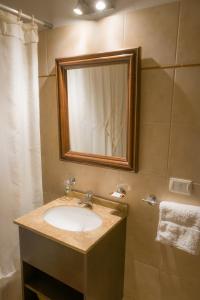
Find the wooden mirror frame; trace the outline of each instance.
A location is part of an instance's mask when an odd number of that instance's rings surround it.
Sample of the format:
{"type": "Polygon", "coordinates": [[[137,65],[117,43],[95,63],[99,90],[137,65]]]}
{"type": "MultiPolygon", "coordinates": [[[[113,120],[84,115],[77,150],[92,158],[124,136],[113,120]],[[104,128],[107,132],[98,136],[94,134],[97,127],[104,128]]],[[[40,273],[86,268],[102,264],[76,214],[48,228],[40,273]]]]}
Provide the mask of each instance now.
{"type": "Polygon", "coordinates": [[[137,172],[138,170],[138,130],[139,108],[139,78],[140,48],[130,49],[94,54],[73,57],[56,59],[56,69],[58,93],[59,120],[60,140],[60,158],[66,160],[83,163],[101,165],[130,170],[137,172]],[[127,114],[128,118],[127,123],[127,153],[125,158],[120,157],[108,156],[70,151],[70,145],[69,124],[68,111],[67,74],[66,70],[78,66],[106,64],[114,63],[117,62],[128,62],[128,103],[127,107],[128,111],[127,114]]]}

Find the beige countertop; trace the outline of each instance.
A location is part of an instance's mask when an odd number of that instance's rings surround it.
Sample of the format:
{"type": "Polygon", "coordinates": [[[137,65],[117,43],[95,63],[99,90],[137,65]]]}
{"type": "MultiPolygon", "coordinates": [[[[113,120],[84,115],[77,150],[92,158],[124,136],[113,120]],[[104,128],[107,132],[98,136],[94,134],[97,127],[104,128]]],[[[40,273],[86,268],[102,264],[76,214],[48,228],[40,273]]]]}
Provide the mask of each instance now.
{"type": "Polygon", "coordinates": [[[92,210],[102,218],[102,225],[96,229],[91,231],[83,232],[76,232],[59,229],[47,223],[43,218],[43,216],[47,210],[53,207],[61,206],[65,205],[70,206],[74,206],[81,207],[78,203],[83,194],[78,192],[74,192],[72,197],[67,197],[65,196],[52,201],[45,205],[19,218],[14,221],[17,225],[37,233],[45,237],[83,253],[87,253],[99,240],[117,224],[123,220],[127,215],[128,208],[127,204],[108,200],[98,197],[94,196],[94,201],[93,205],[92,210]]]}

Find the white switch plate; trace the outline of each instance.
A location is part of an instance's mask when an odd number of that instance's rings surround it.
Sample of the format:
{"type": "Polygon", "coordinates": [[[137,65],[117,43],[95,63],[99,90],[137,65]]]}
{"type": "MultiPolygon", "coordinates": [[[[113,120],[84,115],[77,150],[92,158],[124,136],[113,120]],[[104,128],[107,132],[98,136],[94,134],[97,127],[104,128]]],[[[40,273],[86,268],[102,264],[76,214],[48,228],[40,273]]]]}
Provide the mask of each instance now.
{"type": "Polygon", "coordinates": [[[192,185],[192,181],[190,180],[181,179],[177,178],[170,178],[169,183],[169,191],[175,193],[186,195],[191,195],[192,185]]]}

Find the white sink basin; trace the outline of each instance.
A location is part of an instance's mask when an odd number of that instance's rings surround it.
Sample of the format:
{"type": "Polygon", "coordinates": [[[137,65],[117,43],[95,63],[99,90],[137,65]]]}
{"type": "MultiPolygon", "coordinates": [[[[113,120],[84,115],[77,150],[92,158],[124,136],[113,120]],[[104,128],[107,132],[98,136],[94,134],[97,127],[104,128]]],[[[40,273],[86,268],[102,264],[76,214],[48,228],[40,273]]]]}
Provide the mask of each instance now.
{"type": "Polygon", "coordinates": [[[59,207],[54,207],[48,210],[47,211],[44,215],[44,220],[51,225],[57,228],[70,231],[83,232],[87,231],[91,231],[97,228],[102,224],[102,220],[97,214],[92,211],[85,208],[83,208],[72,206],[57,206],[59,207]]]}

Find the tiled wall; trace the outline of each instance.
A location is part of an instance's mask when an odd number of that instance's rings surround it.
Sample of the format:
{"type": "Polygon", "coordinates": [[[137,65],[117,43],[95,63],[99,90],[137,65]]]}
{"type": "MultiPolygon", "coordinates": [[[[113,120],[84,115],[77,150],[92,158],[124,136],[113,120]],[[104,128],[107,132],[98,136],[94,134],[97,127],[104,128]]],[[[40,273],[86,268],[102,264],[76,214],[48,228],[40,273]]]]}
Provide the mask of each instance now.
{"type": "Polygon", "coordinates": [[[51,200],[63,194],[63,180],[72,175],[77,179],[77,188],[84,191],[89,189],[102,196],[109,197],[109,193],[114,190],[117,183],[125,183],[129,186],[126,200],[130,206],[130,213],[128,219],[125,288],[125,295],[124,300],[200,300],[200,257],[192,256],[178,250],[163,246],[155,241],[156,229],[158,221],[158,207],[151,208],[140,200],[149,193],[154,193],[160,200],[169,199],[177,201],[200,204],[200,0],[184,0],[164,5],[136,11],[131,11],[106,18],[99,22],[87,21],[79,21],[71,23],[64,27],[42,32],[40,36],[39,51],[40,69],[41,105],[41,127],[43,178],[45,201],[51,200]],[[60,161],[59,156],[57,111],[56,86],[54,63],[55,58],[102,51],[142,46],[142,71],[140,145],[139,174],[129,172],[60,161]],[[192,197],[184,197],[168,192],[168,180],[170,176],[191,179],[195,182],[192,197]]]}

